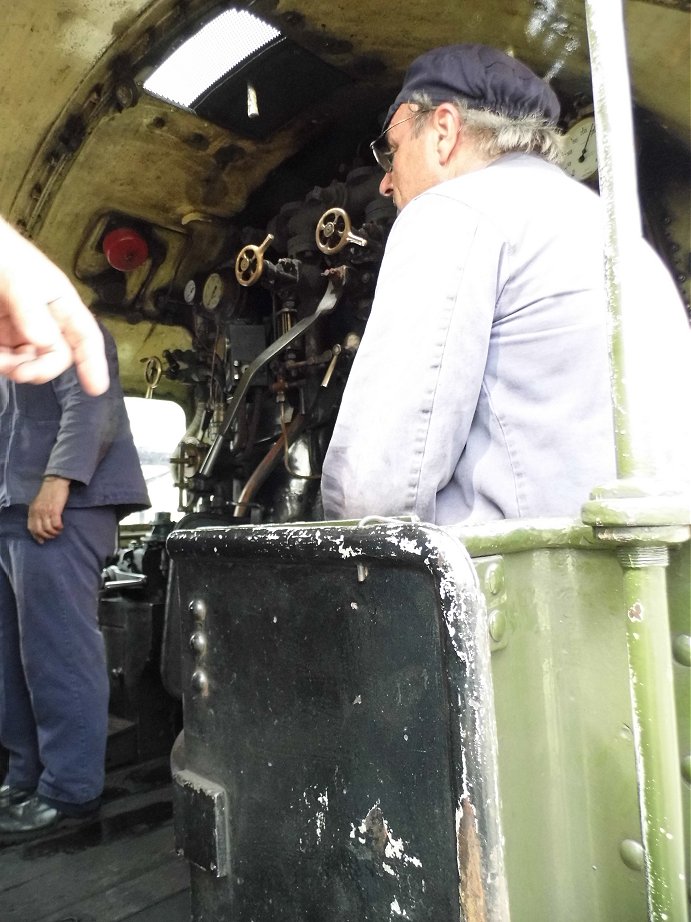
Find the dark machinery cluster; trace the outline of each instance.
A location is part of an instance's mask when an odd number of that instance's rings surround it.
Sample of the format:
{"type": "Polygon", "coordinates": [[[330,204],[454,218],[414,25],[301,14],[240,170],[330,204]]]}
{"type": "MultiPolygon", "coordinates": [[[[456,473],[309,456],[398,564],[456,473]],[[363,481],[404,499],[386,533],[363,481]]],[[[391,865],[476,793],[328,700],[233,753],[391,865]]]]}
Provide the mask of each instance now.
{"type": "Polygon", "coordinates": [[[303,201],[287,202],[265,228],[243,227],[238,233],[239,245],[233,259],[202,275],[187,280],[182,297],[194,313],[194,348],[163,353],[163,374],[193,386],[195,412],[172,461],[182,510],[208,521],[247,522],[313,520],[321,516],[318,484],[322,463],[344,383],[368,316],[385,241],[396,213],[391,203],[378,195],[379,174],[375,168],[359,167],[329,186],[314,188],[303,201]]]}

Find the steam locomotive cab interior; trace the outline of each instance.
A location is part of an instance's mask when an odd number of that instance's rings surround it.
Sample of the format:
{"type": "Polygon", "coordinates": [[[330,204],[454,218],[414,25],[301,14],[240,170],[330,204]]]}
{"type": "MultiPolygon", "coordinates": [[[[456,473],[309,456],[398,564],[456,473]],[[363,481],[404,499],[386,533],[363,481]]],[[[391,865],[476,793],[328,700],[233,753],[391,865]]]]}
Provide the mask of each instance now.
{"type": "MultiPolygon", "coordinates": [[[[347,372],[365,324],[387,235],[396,215],[392,203],[377,193],[381,174],[368,149],[410,58],[444,38],[502,44],[550,80],[562,99],[566,168],[582,181],[597,187],[597,159],[584,16],[579,2],[509,20],[499,4],[482,5],[470,18],[439,3],[422,14],[402,10],[412,27],[402,35],[386,22],[383,10],[335,12],[319,1],[300,5],[300,11],[261,1],[248,7],[207,3],[127,3],[131,18],[106,37],[104,11],[96,29],[85,8],[55,21],[65,38],[77,43],[83,30],[79,73],[76,54],[53,73],[44,63],[37,79],[21,91],[6,80],[16,102],[9,111],[9,130],[23,126],[16,145],[3,154],[7,177],[2,188],[6,214],[71,273],[86,301],[116,336],[125,393],[176,401],[185,409],[186,425],[171,456],[180,513],[207,513],[255,523],[319,519],[319,470],[347,372]]],[[[684,85],[679,68],[653,72],[656,49],[682,47],[670,37],[683,12],[641,2],[628,4],[635,83],[637,144],[646,233],[664,255],[688,304],[688,155],[684,85]],[[644,22],[656,10],[656,34],[643,37],[644,22]]],[[[435,243],[419,254],[421,272],[435,272],[435,243]]],[[[16,31],[31,20],[31,3],[17,18],[16,31]]],[[[59,46],[45,53],[61,57],[59,46]]]]}
{"type": "MultiPolygon", "coordinates": [[[[368,150],[411,59],[431,46],[460,41],[494,44],[521,59],[552,84],[562,101],[565,170],[597,190],[597,153],[585,12],[581,0],[464,3],[334,4],[318,0],[223,4],[213,0],[72,0],[29,0],[14,8],[0,40],[4,122],[0,202],[3,214],[62,267],[117,342],[124,393],[150,403],[140,456],[169,482],[164,505],[153,491],[151,516],[121,527],[121,546],[105,575],[102,626],[109,645],[115,722],[130,730],[145,706],[165,635],[167,535],[175,525],[291,523],[323,519],[319,487],[320,470],[348,372],[366,324],[386,239],[397,214],[391,201],[378,194],[381,173],[368,150]],[[177,422],[166,422],[170,403],[183,409],[177,422]]],[[[645,233],[666,261],[689,308],[689,213],[688,8],[682,1],[628,0],[626,8],[639,182],[645,233]]],[[[137,744],[111,756],[117,762],[166,747],[179,720],[174,703],[153,707],[137,744]]],[[[436,273],[436,246],[433,238],[418,256],[421,273],[436,273]]],[[[390,380],[391,391],[402,400],[414,381],[390,380]]],[[[165,678],[175,697],[179,689],[174,667],[165,678]]],[[[416,332],[410,329],[409,348],[415,350],[416,332]]]]}
{"type": "MultiPolygon", "coordinates": [[[[463,42],[493,45],[521,60],[550,84],[560,98],[564,170],[598,193],[600,187],[591,48],[586,0],[348,0],[24,0],[7,10],[0,39],[0,213],[62,268],[117,344],[121,380],[152,506],[120,522],[118,546],[104,571],[99,614],[110,675],[109,769],[112,798],[84,849],[119,842],[127,856],[113,900],[110,850],[101,871],[52,871],[61,900],[34,918],[190,918],[179,854],[189,859],[196,918],[226,920],[237,882],[249,881],[237,919],[490,919],[507,879],[514,919],[644,919],[647,904],[632,690],[637,683],[626,644],[646,627],[624,612],[617,528],[604,538],[583,522],[541,530],[513,522],[435,530],[424,523],[325,523],[319,480],[345,384],[367,322],[396,207],[379,192],[382,172],[369,150],[412,59],[432,47],[463,42]],[[181,896],[177,914],[125,915],[127,899],[160,888],[161,900],[181,896]],[[417,842],[438,841],[424,861],[402,850],[408,821],[417,823],[417,842]],[[151,850],[142,832],[147,804],[166,827],[151,850]],[[289,884],[276,872],[293,845],[289,884]],[[311,912],[296,908],[297,879],[311,912]]],[[[642,231],[669,268],[691,320],[689,0],[623,0],[642,231]]],[[[689,551],[687,534],[669,554],[669,611],[659,648],[674,660],[660,682],[667,700],[663,737],[677,722],[685,830],[674,842],[689,841],[689,551]]],[[[36,887],[26,857],[44,857],[20,846],[3,854],[6,879],[0,897],[30,907],[50,897],[50,886],[36,887]]],[[[419,274],[435,278],[441,243],[432,237],[417,255],[419,274]]],[[[389,377],[387,400],[403,400],[416,385],[411,372],[404,381],[389,377]]],[[[414,356],[419,331],[406,329],[406,349],[414,356]]],[[[644,683],[668,661],[645,662],[644,683]]],[[[679,787],[678,759],[667,776],[679,787]]],[[[652,833],[671,839],[664,821],[652,833]]]]}
{"type": "MultiPolygon", "coordinates": [[[[597,157],[585,16],[581,0],[548,3],[402,3],[334,5],[320,0],[223,4],[206,0],[135,0],[61,3],[29,0],[11,13],[0,64],[5,103],[0,198],[3,213],[70,274],[87,304],[115,336],[124,392],[160,408],[167,400],[183,408],[184,420],[154,460],[167,467],[173,499],[165,509],[154,504],[148,520],[122,526],[120,550],[105,578],[103,626],[111,648],[114,698],[123,721],[148,694],[128,687],[133,651],[161,649],[168,565],[164,540],[175,525],[290,523],[321,520],[320,471],[348,371],[365,327],[384,247],[397,212],[378,192],[381,173],[368,150],[410,60],[425,49],[452,41],[484,42],[507,49],[548,79],[561,98],[566,170],[597,190],[597,157]],[[154,615],[140,638],[141,620],[132,614],[139,604],[154,615]]],[[[689,309],[688,41],[686,4],[632,0],[626,4],[640,190],[646,234],[667,262],[689,309]]],[[[435,274],[434,239],[419,256],[420,272],[435,274]]],[[[165,711],[163,724],[176,724],[174,708],[165,711]]],[[[403,398],[407,382],[390,381],[403,398]]],[[[416,330],[409,330],[409,349],[415,350],[416,330]]]]}

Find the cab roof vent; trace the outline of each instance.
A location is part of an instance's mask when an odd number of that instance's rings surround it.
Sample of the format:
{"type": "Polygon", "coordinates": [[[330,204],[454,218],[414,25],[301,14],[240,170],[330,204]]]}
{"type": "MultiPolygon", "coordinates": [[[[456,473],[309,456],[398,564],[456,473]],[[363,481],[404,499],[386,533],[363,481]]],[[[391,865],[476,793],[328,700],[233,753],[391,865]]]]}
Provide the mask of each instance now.
{"type": "Polygon", "coordinates": [[[143,86],[147,91],[181,107],[192,108],[195,100],[241,63],[269,43],[280,37],[281,33],[246,10],[229,9],[214,18],[169,55],[144,82],[143,86]]]}
{"type": "Polygon", "coordinates": [[[231,9],[216,17],[170,55],[144,82],[144,89],[179,106],[190,110],[203,118],[248,138],[263,138],[270,135],[301,111],[326,98],[337,88],[349,81],[349,77],[284,36],[276,29],[246,11],[231,9]]]}

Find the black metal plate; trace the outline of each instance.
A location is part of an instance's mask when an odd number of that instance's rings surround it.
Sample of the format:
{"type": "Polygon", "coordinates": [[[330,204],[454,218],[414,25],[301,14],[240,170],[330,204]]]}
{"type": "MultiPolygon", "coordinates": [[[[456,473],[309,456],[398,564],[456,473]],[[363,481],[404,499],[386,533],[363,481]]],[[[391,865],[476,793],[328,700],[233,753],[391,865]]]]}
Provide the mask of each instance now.
{"type": "Polygon", "coordinates": [[[183,607],[183,691],[185,706],[185,768],[224,786],[227,791],[230,853],[229,876],[219,879],[192,869],[194,919],[240,922],[378,922],[399,917],[424,922],[456,922],[461,918],[456,825],[463,784],[473,787],[472,768],[463,781],[459,708],[463,697],[457,676],[458,656],[449,656],[448,635],[435,578],[423,560],[351,559],[317,550],[308,560],[284,547],[258,540],[253,528],[177,533],[170,541],[183,607]]]}

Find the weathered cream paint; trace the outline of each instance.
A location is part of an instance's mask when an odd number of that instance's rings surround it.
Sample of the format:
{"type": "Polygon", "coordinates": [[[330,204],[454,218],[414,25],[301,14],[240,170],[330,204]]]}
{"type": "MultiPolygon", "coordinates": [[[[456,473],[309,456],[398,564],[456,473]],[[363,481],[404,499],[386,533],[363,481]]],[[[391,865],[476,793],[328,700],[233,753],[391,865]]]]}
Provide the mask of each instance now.
{"type": "MultiPolygon", "coordinates": [[[[410,59],[422,50],[445,41],[480,41],[495,44],[515,53],[541,73],[563,78],[588,75],[584,13],[581,0],[482,0],[429,0],[424,4],[408,2],[398,4],[394,14],[390,2],[328,2],[324,0],[273,3],[260,0],[252,8],[333,63],[362,74],[362,58],[379,60],[387,69],[376,79],[395,86],[410,59]],[[335,39],[348,44],[348,52],[334,44],[335,39]],[[303,18],[296,24],[296,11],[303,18]]],[[[141,36],[165,20],[173,5],[170,0],[28,0],[12,8],[0,37],[0,85],[2,89],[3,132],[0,138],[0,212],[15,212],[15,195],[43,139],[62,113],[80,109],[92,88],[108,76],[111,55],[142,51],[141,36]]],[[[627,5],[634,97],[659,115],[682,139],[688,139],[689,111],[688,104],[689,12],[669,5],[632,0],[627,5]]],[[[256,145],[247,161],[264,174],[276,164],[271,151],[264,158],[264,145],[256,145]]],[[[105,147],[106,133],[100,160],[104,173],[108,174],[123,145],[105,147]]],[[[141,153],[142,135],[136,131],[132,137],[133,151],[125,144],[123,160],[141,153]]],[[[168,201],[173,178],[158,182],[161,198],[168,201]]],[[[285,137],[279,160],[294,150],[290,137],[285,137]]],[[[209,2],[190,2],[191,10],[209,8],[209,2]]],[[[137,114],[145,132],[146,113],[137,114]]],[[[161,139],[149,136],[149,145],[159,144],[161,139]]],[[[90,159],[84,162],[84,171],[93,169],[90,159]]]]}
{"type": "Polygon", "coordinates": [[[3,127],[0,139],[0,210],[6,213],[11,205],[14,193],[33,157],[39,143],[77,91],[89,72],[107,52],[123,23],[132,21],[150,3],[139,0],[26,0],[20,4],[13,4],[3,13],[3,27],[0,37],[0,76],[2,121],[3,127]]]}

